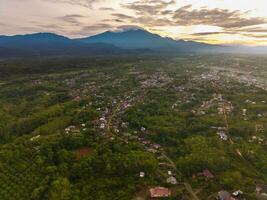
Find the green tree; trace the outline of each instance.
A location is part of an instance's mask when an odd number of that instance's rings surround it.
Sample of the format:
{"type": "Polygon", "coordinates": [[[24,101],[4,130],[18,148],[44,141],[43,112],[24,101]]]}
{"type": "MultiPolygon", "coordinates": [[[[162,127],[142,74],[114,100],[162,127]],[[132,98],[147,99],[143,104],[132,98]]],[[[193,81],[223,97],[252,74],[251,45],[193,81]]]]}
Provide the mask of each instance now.
{"type": "Polygon", "coordinates": [[[52,200],[66,200],[70,199],[71,191],[70,187],[70,183],[68,179],[63,177],[59,177],[54,181],[52,182],[51,187],[49,190],[49,199],[52,200]]]}

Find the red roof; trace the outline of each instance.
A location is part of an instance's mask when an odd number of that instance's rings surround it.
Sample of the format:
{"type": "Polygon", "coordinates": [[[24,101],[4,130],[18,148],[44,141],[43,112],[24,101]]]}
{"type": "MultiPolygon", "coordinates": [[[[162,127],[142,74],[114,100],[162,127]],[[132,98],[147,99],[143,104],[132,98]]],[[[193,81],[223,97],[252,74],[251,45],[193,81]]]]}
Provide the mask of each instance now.
{"type": "Polygon", "coordinates": [[[171,196],[171,192],[168,188],[160,187],[154,187],[156,188],[152,188],[148,191],[150,191],[150,194],[152,198],[164,197],[168,197],[171,196]]]}
{"type": "Polygon", "coordinates": [[[205,169],[202,174],[203,174],[204,177],[209,178],[214,178],[214,176],[209,170],[205,169]]]}

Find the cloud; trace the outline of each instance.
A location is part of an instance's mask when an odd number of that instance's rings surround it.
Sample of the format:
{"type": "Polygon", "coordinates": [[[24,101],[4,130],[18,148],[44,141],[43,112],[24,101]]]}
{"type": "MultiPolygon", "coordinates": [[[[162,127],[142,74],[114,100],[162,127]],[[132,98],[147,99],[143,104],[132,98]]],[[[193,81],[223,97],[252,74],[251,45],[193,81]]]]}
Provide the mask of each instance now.
{"type": "Polygon", "coordinates": [[[80,31],[73,33],[74,34],[78,35],[87,36],[96,34],[100,32],[108,31],[119,32],[130,30],[137,29],[143,29],[142,27],[133,25],[128,25],[116,26],[105,23],[98,23],[100,24],[89,25],[91,26],[86,26],[82,27],[80,31]]]}
{"type": "Polygon", "coordinates": [[[164,10],[159,13],[162,15],[170,15],[174,13],[174,11],[172,10],[164,10]]]}
{"type": "Polygon", "coordinates": [[[79,22],[78,18],[79,19],[80,18],[84,18],[85,16],[77,14],[69,14],[71,15],[67,15],[56,18],[59,19],[65,22],[75,25],[80,25],[83,23],[79,22]]]}
{"type": "Polygon", "coordinates": [[[39,27],[50,30],[54,30],[65,29],[63,27],[56,24],[38,24],[39,27]]]}
{"type": "Polygon", "coordinates": [[[162,26],[175,25],[172,21],[167,18],[163,18],[155,17],[150,15],[132,16],[119,13],[114,13],[111,15],[117,18],[114,20],[121,20],[126,21],[129,23],[139,24],[143,26],[162,26]]]}
{"type": "Polygon", "coordinates": [[[137,14],[142,15],[155,15],[159,14],[165,9],[169,6],[175,4],[175,0],[163,1],[165,0],[139,0],[132,3],[124,4],[123,7],[135,11],[137,14]]]}
{"type": "Polygon", "coordinates": [[[110,7],[102,7],[100,8],[99,9],[99,10],[108,11],[115,11],[115,9],[110,7]]]}
{"type": "Polygon", "coordinates": [[[238,28],[232,29],[232,31],[241,32],[257,33],[267,33],[267,28],[259,27],[246,27],[244,28],[238,28]]]}
{"type": "Polygon", "coordinates": [[[260,38],[267,39],[267,34],[254,34],[244,33],[246,34],[242,34],[245,36],[255,38],[260,38]]]}
{"type": "Polygon", "coordinates": [[[216,35],[228,33],[229,32],[200,32],[198,33],[194,33],[190,35],[192,36],[203,36],[216,35]]]}
{"type": "Polygon", "coordinates": [[[116,22],[122,23],[126,22],[125,21],[118,19],[113,20],[116,22]]]}
{"type": "Polygon", "coordinates": [[[115,27],[111,25],[106,23],[98,23],[100,24],[96,24],[82,27],[80,31],[77,33],[75,33],[75,34],[87,36],[87,35],[91,35],[99,32],[100,31],[106,31],[110,29],[112,29],[115,27]]]}
{"type": "Polygon", "coordinates": [[[186,6],[182,7],[175,11],[173,18],[177,24],[178,25],[186,26],[191,25],[211,25],[220,27],[228,29],[231,28],[237,28],[250,26],[263,24],[267,22],[265,18],[255,17],[247,17],[245,16],[249,13],[247,12],[242,12],[238,10],[231,11],[226,9],[221,9],[217,8],[213,9],[208,9],[204,7],[200,9],[193,9],[191,4],[186,6]]]}
{"type": "Polygon", "coordinates": [[[135,17],[120,13],[111,13],[113,14],[111,15],[115,17],[120,19],[118,20],[128,20],[126,19],[131,20],[135,19],[135,17]]]}
{"type": "Polygon", "coordinates": [[[102,0],[44,0],[42,1],[47,1],[57,3],[63,3],[67,4],[80,6],[85,7],[91,9],[92,9],[92,6],[93,4],[98,2],[102,0]]]}
{"type": "Polygon", "coordinates": [[[142,27],[134,25],[124,25],[122,26],[118,26],[116,29],[117,32],[125,31],[130,30],[135,30],[144,29],[142,27]]]}

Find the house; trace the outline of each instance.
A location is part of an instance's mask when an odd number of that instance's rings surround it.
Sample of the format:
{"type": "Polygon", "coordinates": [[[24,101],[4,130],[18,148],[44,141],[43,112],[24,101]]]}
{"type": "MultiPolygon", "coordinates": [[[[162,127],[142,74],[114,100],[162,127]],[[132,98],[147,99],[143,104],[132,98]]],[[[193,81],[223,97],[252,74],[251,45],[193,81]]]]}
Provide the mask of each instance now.
{"type": "Polygon", "coordinates": [[[157,153],[157,150],[152,148],[146,148],[147,151],[151,153],[157,153]]]}
{"type": "Polygon", "coordinates": [[[218,192],[217,200],[236,200],[236,199],[232,197],[230,193],[226,191],[222,191],[218,192]]]}
{"type": "Polygon", "coordinates": [[[216,133],[218,134],[216,135],[219,135],[221,139],[225,141],[228,140],[228,137],[224,131],[220,131],[216,133]]]}
{"type": "Polygon", "coordinates": [[[103,123],[101,123],[100,128],[100,129],[104,129],[105,128],[105,124],[103,123]]]}
{"type": "Polygon", "coordinates": [[[153,144],[153,146],[152,144],[153,148],[158,149],[162,147],[158,144],[153,144]]]}
{"type": "Polygon", "coordinates": [[[163,187],[156,187],[152,188],[149,190],[151,198],[156,198],[169,197],[171,196],[171,192],[170,189],[163,187]]]}
{"type": "Polygon", "coordinates": [[[144,178],[145,176],[145,172],[140,172],[139,176],[141,177],[139,178],[144,178]]]}
{"type": "Polygon", "coordinates": [[[246,116],[247,113],[247,109],[242,109],[242,112],[243,116],[246,116]]]}
{"type": "Polygon", "coordinates": [[[200,176],[204,176],[206,178],[210,179],[214,178],[214,176],[208,169],[204,169],[206,170],[202,170],[204,171],[198,174],[200,176]]]}
{"type": "Polygon", "coordinates": [[[144,132],[146,131],[146,128],[145,127],[141,127],[141,131],[144,132]]]}
{"type": "Polygon", "coordinates": [[[244,193],[240,190],[238,190],[232,193],[232,194],[234,197],[238,197],[244,193]]]}
{"type": "Polygon", "coordinates": [[[175,177],[171,176],[172,177],[167,178],[166,182],[170,184],[175,185],[177,184],[177,181],[175,177]]]}
{"type": "Polygon", "coordinates": [[[101,122],[106,122],[106,121],[105,117],[102,117],[98,120],[101,122]]]}

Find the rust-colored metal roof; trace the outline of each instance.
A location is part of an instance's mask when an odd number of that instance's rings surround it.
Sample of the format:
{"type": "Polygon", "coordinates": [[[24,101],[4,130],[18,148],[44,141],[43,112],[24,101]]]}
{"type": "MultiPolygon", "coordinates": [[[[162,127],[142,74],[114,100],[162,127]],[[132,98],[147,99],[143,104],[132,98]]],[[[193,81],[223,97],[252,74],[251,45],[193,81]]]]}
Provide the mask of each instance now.
{"type": "Polygon", "coordinates": [[[163,197],[167,197],[171,196],[171,192],[168,188],[160,187],[154,187],[156,188],[151,188],[150,190],[150,194],[152,198],[163,197]]]}

